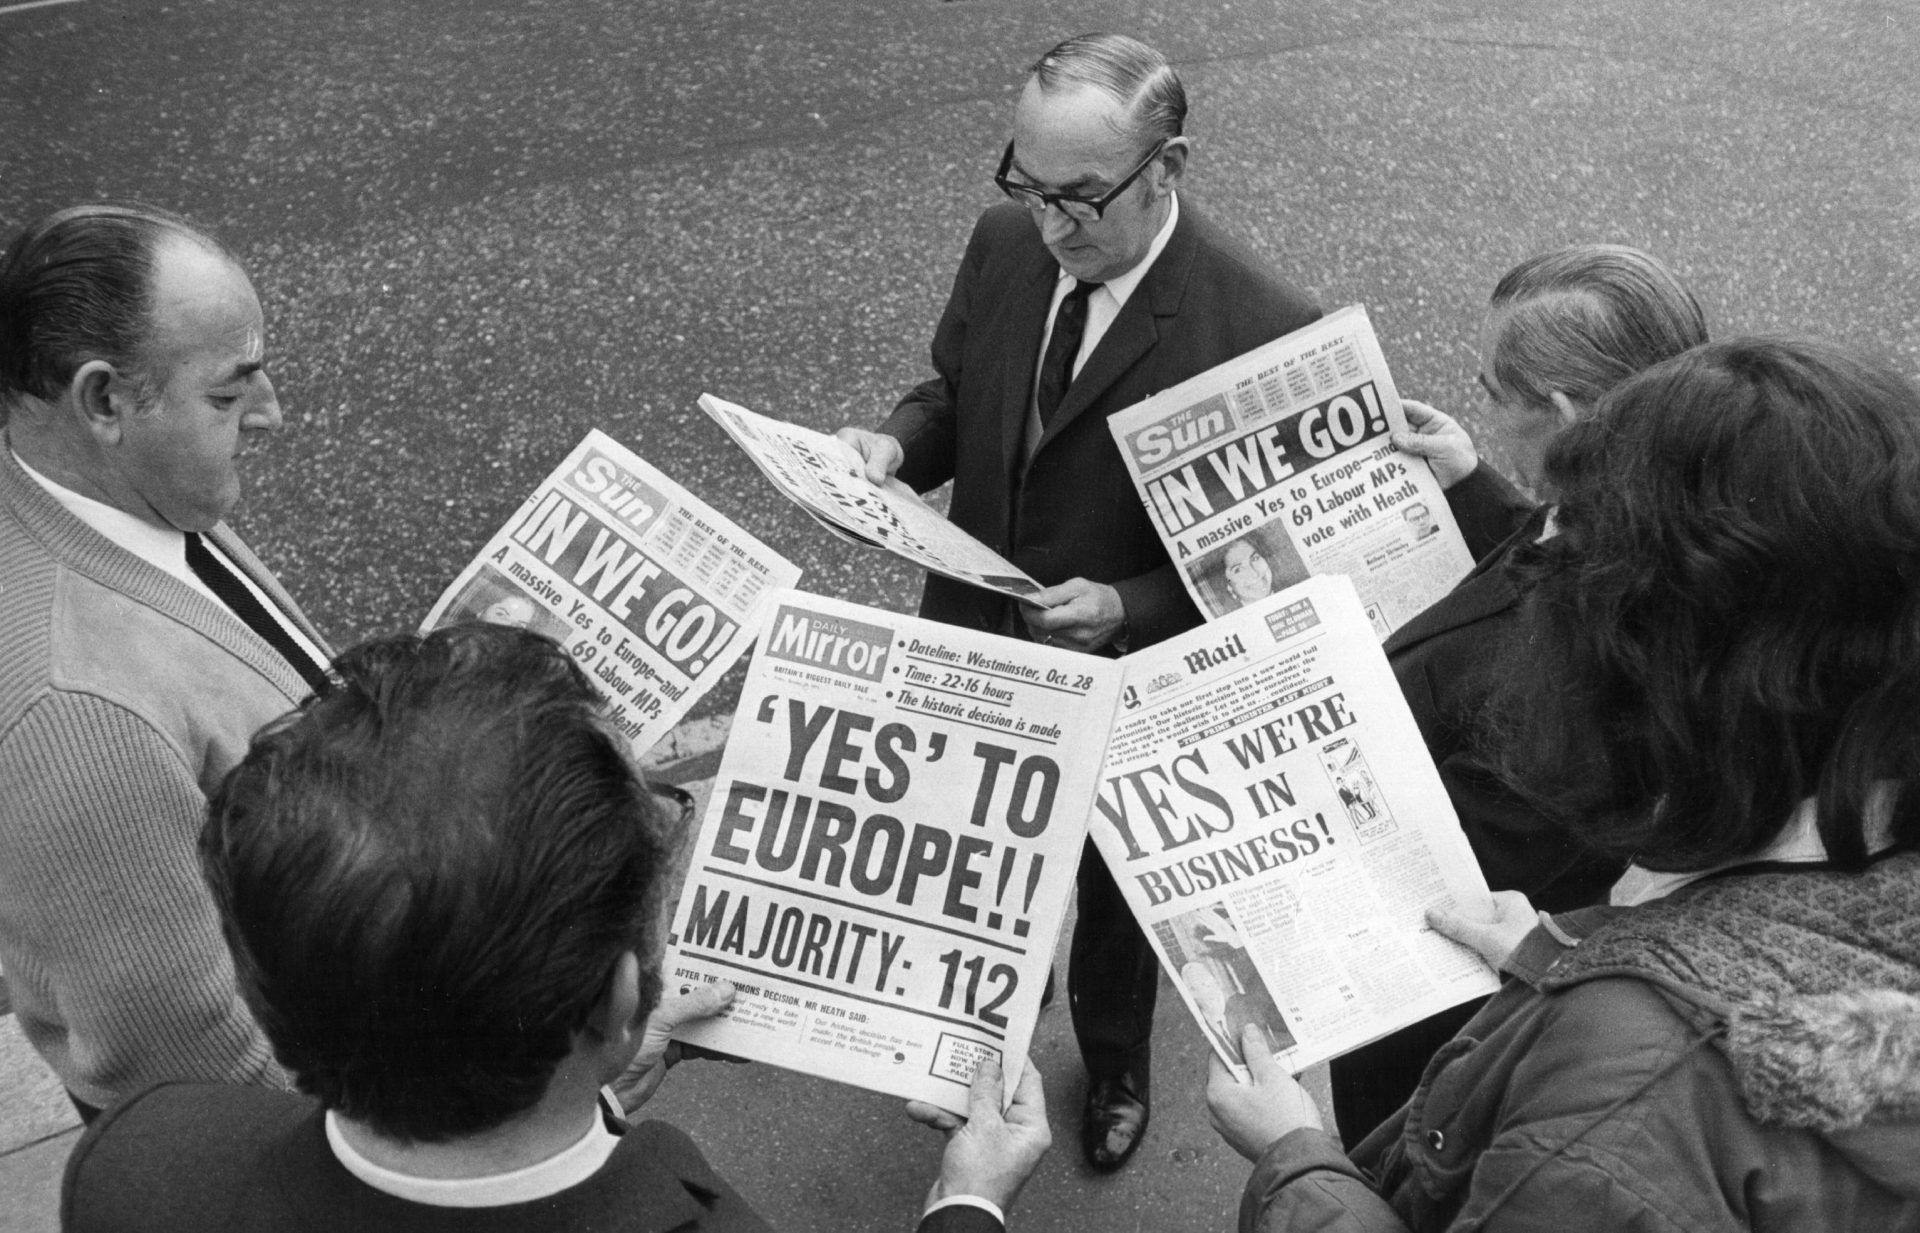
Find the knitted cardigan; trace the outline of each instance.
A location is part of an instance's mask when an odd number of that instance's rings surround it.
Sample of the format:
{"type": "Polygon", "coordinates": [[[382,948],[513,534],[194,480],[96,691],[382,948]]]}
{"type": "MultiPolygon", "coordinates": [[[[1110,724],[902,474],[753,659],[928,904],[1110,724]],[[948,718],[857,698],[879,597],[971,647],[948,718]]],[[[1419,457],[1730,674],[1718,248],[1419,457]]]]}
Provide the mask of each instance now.
{"type": "MultiPolygon", "coordinates": [[[[236,993],[232,966],[199,871],[196,848],[208,794],[241,757],[257,727],[291,709],[308,691],[294,668],[220,604],[109,541],[75,517],[20,469],[0,432],[0,954],[15,1010],[30,1042],[77,1097],[102,1106],[162,1079],[286,1084],[263,1037],[236,993]]],[[[262,564],[223,523],[208,536],[316,642],[326,645],[262,564]]]]}

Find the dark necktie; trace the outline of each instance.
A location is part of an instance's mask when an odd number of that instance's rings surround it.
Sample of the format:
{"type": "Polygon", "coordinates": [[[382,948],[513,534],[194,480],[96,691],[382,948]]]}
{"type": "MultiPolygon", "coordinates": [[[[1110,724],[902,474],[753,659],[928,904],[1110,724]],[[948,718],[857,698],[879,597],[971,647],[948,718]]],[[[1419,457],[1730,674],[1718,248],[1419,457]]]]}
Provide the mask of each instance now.
{"type": "Polygon", "coordinates": [[[1076,284],[1059,305],[1039,375],[1036,396],[1038,415],[1043,429],[1049,424],[1072,380],[1074,362],[1080,348],[1088,313],[1088,297],[1103,284],[1076,279],[1076,284]]]}
{"type": "Polygon", "coordinates": [[[186,561],[192,570],[229,609],[295,668],[315,694],[324,694],[329,686],[325,672],[293,639],[280,622],[273,617],[229,566],[204,544],[199,533],[187,532],[186,537],[186,561]]]}

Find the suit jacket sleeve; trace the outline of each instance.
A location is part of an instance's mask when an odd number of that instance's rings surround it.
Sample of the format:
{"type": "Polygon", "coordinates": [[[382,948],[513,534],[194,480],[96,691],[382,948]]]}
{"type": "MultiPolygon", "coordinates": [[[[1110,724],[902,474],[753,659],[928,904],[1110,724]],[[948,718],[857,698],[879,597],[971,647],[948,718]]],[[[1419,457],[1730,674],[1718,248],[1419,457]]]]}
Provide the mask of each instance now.
{"type": "Polygon", "coordinates": [[[1449,508],[1476,563],[1481,561],[1522,526],[1537,506],[1508,479],[1483,462],[1445,493],[1449,508]]]}
{"type": "Polygon", "coordinates": [[[931,359],[936,375],[917,386],[903,398],[879,430],[901,441],[905,455],[897,476],[918,492],[931,491],[954,477],[957,436],[955,418],[968,328],[972,287],[986,258],[987,245],[982,224],[976,224],[931,344],[931,359]]]}
{"type": "Polygon", "coordinates": [[[941,1208],[924,1216],[917,1227],[916,1233],[1003,1233],[1006,1227],[983,1208],[969,1205],[957,1204],[941,1208]]]}
{"type": "MultiPolygon", "coordinates": [[[[0,784],[8,785],[5,834],[0,836],[0,903],[9,932],[24,936],[44,980],[59,990],[60,1009],[72,1039],[86,1044],[86,1071],[121,1093],[161,1079],[196,1079],[233,1084],[287,1085],[266,1041],[236,992],[233,967],[208,893],[200,880],[196,845],[207,805],[192,768],[161,733],[124,708],[93,695],[56,695],[34,706],[0,741],[0,784]]],[[[82,1099],[100,1100],[99,1093],[81,1090],[82,1099]]]]}

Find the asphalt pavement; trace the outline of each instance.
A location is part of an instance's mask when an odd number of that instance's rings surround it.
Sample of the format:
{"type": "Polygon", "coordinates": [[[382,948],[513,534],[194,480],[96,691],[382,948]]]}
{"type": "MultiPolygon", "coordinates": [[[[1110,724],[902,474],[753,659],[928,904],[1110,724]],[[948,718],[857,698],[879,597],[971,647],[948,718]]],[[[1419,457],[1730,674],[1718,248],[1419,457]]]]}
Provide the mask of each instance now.
{"type": "MultiPolygon", "coordinates": [[[[0,228],[83,198],[139,197],[213,227],[247,264],[267,311],[269,364],[289,417],[285,433],[249,458],[239,525],[337,644],[415,623],[469,555],[589,427],[612,433],[805,568],[805,587],[894,609],[911,607],[919,582],[887,558],[843,545],[781,502],[694,405],[703,390],[817,428],[876,421],[927,370],[926,345],[974,215],[997,197],[990,182],[1024,64],[1062,36],[1096,28],[1134,32],[1172,55],[1189,83],[1196,151],[1186,191],[1325,304],[1366,303],[1401,388],[1485,428],[1473,380],[1481,308],[1497,275],[1531,251],[1583,239],[1633,243],[1665,257],[1698,292],[1715,331],[1827,334],[1920,371],[1920,11],[1911,0],[1205,0],[1158,4],[1015,0],[543,0],[440,0],[436,4],[90,0],[19,7],[0,1],[0,228]]],[[[760,1066],[678,1072],[658,1102],[784,1230],[907,1228],[939,1148],[890,1101],[760,1066]]],[[[1022,1230],[1228,1228],[1246,1166],[1209,1131],[1198,1093],[1206,1047],[1176,1006],[1162,1008],[1152,1130],[1137,1162],[1116,1177],[1094,1177],[1078,1160],[1074,1119],[1081,1088],[1063,1007],[1049,1012],[1037,1040],[1059,1142],[1016,1214],[1022,1230]]],[[[50,1216],[15,1209],[0,1226],[51,1228],[50,1216]]],[[[696,713],[724,716],[734,692],[723,688],[696,713]]]]}

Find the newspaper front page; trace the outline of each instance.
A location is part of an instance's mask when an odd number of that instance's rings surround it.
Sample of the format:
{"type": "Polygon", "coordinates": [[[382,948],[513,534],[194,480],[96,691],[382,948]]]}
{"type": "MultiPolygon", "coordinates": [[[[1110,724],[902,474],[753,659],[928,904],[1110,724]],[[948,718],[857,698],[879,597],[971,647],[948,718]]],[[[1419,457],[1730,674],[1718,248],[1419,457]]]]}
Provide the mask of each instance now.
{"type": "Polygon", "coordinates": [[[1086,833],[1088,812],[1120,674],[1116,663],[797,592],[782,592],[760,638],[674,917],[663,969],[669,990],[728,979],[739,993],[725,1017],[682,1029],[679,1038],[725,1052],[963,1112],[973,1069],[984,1055],[1002,1060],[1010,1093],[1023,1064],[1086,833]]]}
{"type": "Polygon", "coordinates": [[[641,754],[667,733],[749,647],[773,592],[797,583],[800,570],[605,434],[594,429],[532,494],[434,604],[421,631],[473,618],[531,629],[560,641],[594,680],[608,702],[610,717],[641,754]]]}
{"type": "Polygon", "coordinates": [[[1487,887],[1383,653],[1366,632],[1349,578],[1319,577],[1125,659],[1121,699],[1101,778],[1091,833],[1175,985],[1218,1053],[1245,1079],[1239,1039],[1245,1025],[1256,1025],[1286,1069],[1297,1071],[1497,987],[1497,979],[1475,954],[1431,931],[1422,918],[1429,907],[1485,903],[1487,887]]]}
{"type": "Polygon", "coordinates": [[[1364,308],[1352,305],[1110,417],[1109,423],[1138,491],[1198,607],[1211,621],[1314,574],[1351,575],[1372,626],[1381,639],[1450,590],[1474,563],[1427,462],[1394,448],[1388,434],[1407,427],[1403,409],[1364,308]]]}
{"type": "Polygon", "coordinates": [[[835,437],[766,417],[724,400],[703,393],[699,405],[737,442],[778,489],[830,529],[865,545],[881,547],[926,570],[1019,599],[1043,589],[1039,583],[984,544],[946,519],[897,478],[877,487],[850,466],[846,449],[835,437]]]}

